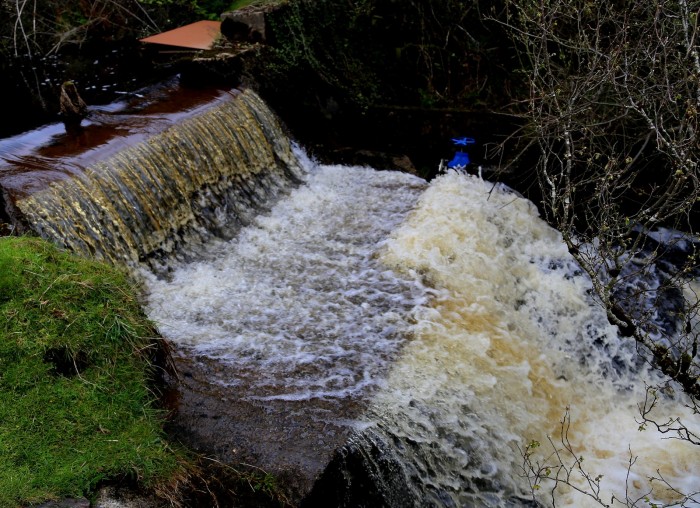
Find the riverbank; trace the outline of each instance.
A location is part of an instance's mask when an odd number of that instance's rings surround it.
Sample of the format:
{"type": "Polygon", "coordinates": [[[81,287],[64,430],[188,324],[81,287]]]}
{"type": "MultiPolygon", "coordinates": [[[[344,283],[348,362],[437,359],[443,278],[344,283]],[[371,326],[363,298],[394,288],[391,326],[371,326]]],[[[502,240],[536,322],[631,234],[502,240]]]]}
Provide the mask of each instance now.
{"type": "Polygon", "coordinates": [[[0,361],[0,506],[15,506],[69,496],[82,496],[94,491],[104,482],[113,480],[139,482],[165,496],[188,474],[189,462],[184,451],[166,440],[162,427],[166,412],[157,403],[157,382],[161,375],[167,349],[143,314],[136,296],[138,292],[123,271],[89,260],[76,258],[39,239],[27,237],[0,238],[0,327],[3,331],[0,361]]]}
{"type": "Polygon", "coordinates": [[[164,430],[171,409],[168,389],[178,377],[170,368],[169,349],[142,311],[138,296],[141,292],[124,270],[102,263],[73,256],[40,239],[29,237],[2,237],[0,245],[0,357],[0,507],[37,506],[106,506],[108,502],[131,506],[137,499],[141,506],[201,506],[234,502],[257,506],[284,506],[284,499],[277,494],[276,478],[256,468],[236,468],[187,450],[164,430]]]}

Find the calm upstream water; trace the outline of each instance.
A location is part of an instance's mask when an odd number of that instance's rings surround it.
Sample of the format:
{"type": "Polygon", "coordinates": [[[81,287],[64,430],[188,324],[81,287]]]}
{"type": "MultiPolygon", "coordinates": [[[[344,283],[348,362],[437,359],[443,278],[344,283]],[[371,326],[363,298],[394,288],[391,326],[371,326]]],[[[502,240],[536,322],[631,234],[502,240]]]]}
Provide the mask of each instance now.
{"type": "MultiPolygon", "coordinates": [[[[428,183],[411,175],[368,168],[318,165],[290,142],[271,110],[252,91],[218,94],[211,105],[94,165],[70,165],[69,174],[16,193],[12,202],[36,232],[75,251],[131,266],[147,285],[147,311],[182,362],[206,368],[182,372],[182,382],[203,390],[189,407],[192,431],[228,447],[228,457],[258,461],[252,465],[274,472],[302,471],[307,506],[482,507],[552,505],[552,481],[539,480],[535,503],[522,467],[526,449],[532,464],[556,475],[558,459],[571,471],[571,487],[561,486],[554,494],[557,506],[598,506],[591,493],[607,504],[612,497],[669,504],[683,500],[678,493],[700,492],[699,449],[639,427],[635,419],[647,385],[659,381],[637,358],[633,342],[620,336],[590,295],[590,283],[567,252],[559,234],[540,219],[534,205],[508,189],[467,174],[449,173],[428,183]]],[[[657,414],[685,418],[682,394],[665,393],[657,414]]],[[[21,171],[11,178],[40,175],[21,171]]]]}

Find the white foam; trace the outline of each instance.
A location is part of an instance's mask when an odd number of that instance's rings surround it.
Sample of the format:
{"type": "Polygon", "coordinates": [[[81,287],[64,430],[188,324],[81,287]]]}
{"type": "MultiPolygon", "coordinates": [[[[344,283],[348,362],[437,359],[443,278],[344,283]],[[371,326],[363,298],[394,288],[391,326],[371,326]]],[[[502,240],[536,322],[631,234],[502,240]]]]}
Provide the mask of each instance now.
{"type": "Polygon", "coordinates": [[[325,166],[310,169],[309,181],[244,230],[232,242],[210,246],[212,260],[188,264],[177,268],[168,281],[149,278],[149,314],[166,337],[203,355],[225,362],[237,373],[221,383],[239,382],[236,377],[246,377],[255,388],[245,396],[257,400],[301,400],[311,398],[345,397],[362,393],[381,381],[381,375],[405,339],[407,311],[425,300],[421,286],[399,277],[376,260],[376,251],[390,231],[398,225],[426,184],[415,177],[360,168],[325,166]]]}
{"type": "MultiPolygon", "coordinates": [[[[697,448],[678,441],[668,441],[650,430],[640,433],[636,423],[637,405],[644,397],[644,382],[655,382],[654,375],[635,364],[634,344],[620,337],[588,295],[589,282],[581,275],[557,233],[538,218],[536,208],[526,200],[473,177],[451,173],[437,179],[423,195],[416,210],[388,244],[382,260],[398,270],[417,271],[443,292],[430,306],[416,310],[415,340],[404,348],[401,360],[395,364],[386,384],[391,388],[378,394],[373,408],[383,419],[399,423],[395,435],[418,434],[440,457],[444,470],[430,481],[431,490],[441,489],[458,504],[467,502],[464,483],[454,482],[455,477],[487,480],[504,495],[527,494],[526,485],[518,479],[520,452],[531,439],[543,444],[533,457],[544,462],[554,449],[548,445],[548,435],[558,444],[562,418],[570,407],[571,425],[568,436],[576,453],[585,457],[585,467],[594,477],[602,473],[602,499],[609,501],[613,493],[624,498],[629,450],[637,457],[628,488],[631,496],[653,491],[648,479],[659,469],[668,481],[688,493],[700,489],[697,448]]],[[[575,506],[597,505],[572,490],[561,493],[556,505],[575,506]]],[[[667,502],[673,499],[658,484],[649,497],[667,502]]],[[[678,404],[664,403],[662,414],[675,415],[684,413],[678,404]]],[[[539,500],[548,504],[548,492],[539,500]]],[[[542,481],[542,489],[545,493],[549,482],[542,481]]],[[[406,461],[425,460],[411,456],[406,461]]]]}
{"type": "MultiPolygon", "coordinates": [[[[149,278],[149,314],[167,337],[194,354],[216,358],[231,368],[220,373],[219,383],[237,387],[236,394],[260,402],[344,398],[374,393],[370,412],[351,425],[359,432],[389,433],[386,442],[406,444],[395,448],[414,482],[423,483],[430,503],[469,505],[481,491],[495,493],[503,505],[507,496],[527,496],[526,482],[519,477],[520,449],[533,439],[543,444],[532,458],[544,461],[552,451],[548,439],[558,444],[561,420],[568,410],[571,418],[570,441],[592,476],[602,474],[600,498],[641,495],[653,487],[648,480],[659,469],[666,479],[684,493],[700,490],[697,447],[663,439],[651,429],[638,432],[636,404],[644,398],[644,384],[657,379],[636,361],[634,343],[620,336],[588,294],[590,283],[572,260],[558,234],[540,219],[534,206],[520,196],[477,178],[450,173],[435,180],[426,191],[420,179],[396,173],[332,166],[315,167],[307,159],[308,181],[266,215],[259,217],[233,241],[211,246],[210,261],[182,265],[168,281],[149,278]],[[629,450],[638,458],[627,480],[629,450]]],[[[557,506],[596,505],[573,490],[560,489],[557,506]]],[[[688,417],[676,401],[661,401],[661,414],[688,417]]],[[[660,488],[649,497],[666,503],[673,498],[660,488]]],[[[543,481],[541,503],[548,505],[548,483],[543,481]]]]}

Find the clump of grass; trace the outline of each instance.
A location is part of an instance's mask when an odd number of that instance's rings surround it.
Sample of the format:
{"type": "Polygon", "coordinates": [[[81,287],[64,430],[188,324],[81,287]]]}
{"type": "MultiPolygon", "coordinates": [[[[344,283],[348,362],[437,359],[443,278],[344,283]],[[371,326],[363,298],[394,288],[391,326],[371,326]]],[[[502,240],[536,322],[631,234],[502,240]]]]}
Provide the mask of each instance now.
{"type": "Polygon", "coordinates": [[[0,507],[14,506],[70,496],[86,496],[104,479],[129,477],[148,487],[183,477],[184,460],[167,444],[162,431],[162,413],[153,407],[154,395],[148,387],[155,371],[151,360],[157,349],[155,329],[143,314],[128,277],[123,271],[101,263],[74,257],[39,239],[0,237],[0,507]]]}

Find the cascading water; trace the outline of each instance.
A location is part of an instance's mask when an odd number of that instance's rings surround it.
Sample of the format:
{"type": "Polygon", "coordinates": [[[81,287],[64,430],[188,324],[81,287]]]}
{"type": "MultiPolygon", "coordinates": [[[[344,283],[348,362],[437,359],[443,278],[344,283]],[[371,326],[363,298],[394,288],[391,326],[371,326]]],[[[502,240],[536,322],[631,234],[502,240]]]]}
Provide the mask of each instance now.
{"type": "Polygon", "coordinates": [[[222,100],[196,116],[183,120],[180,124],[88,168],[71,179],[60,182],[17,202],[25,218],[40,235],[74,251],[117,262],[132,264],[139,261],[147,261],[154,267],[174,254],[183,256],[195,246],[203,243],[213,236],[230,237],[240,226],[245,224],[282,189],[299,178],[299,167],[288,140],[273,114],[254,93],[247,91],[222,100]]]}
{"type": "MultiPolygon", "coordinates": [[[[304,503],[308,506],[522,506],[530,503],[520,464],[529,441],[543,443],[530,458],[551,464],[549,438],[561,450],[561,431],[577,457],[561,454],[566,467],[582,456],[592,479],[601,474],[599,498],[607,503],[612,495],[669,502],[679,498],[668,489],[647,479],[659,475],[684,493],[700,488],[694,446],[636,430],[637,403],[644,399],[644,382],[656,379],[637,359],[633,342],[620,337],[588,295],[589,284],[569,255],[559,235],[538,218],[534,205],[506,189],[455,172],[435,180],[406,219],[395,229],[421,186],[405,175],[363,169],[322,166],[308,171],[307,183],[227,245],[217,245],[215,260],[176,268],[171,281],[151,280],[150,313],[166,334],[193,354],[221,362],[219,383],[230,387],[240,397],[264,406],[282,401],[306,402],[315,419],[352,429],[346,442],[304,503]],[[343,410],[343,403],[359,396],[365,401],[360,412],[343,410]],[[629,469],[630,454],[638,459],[629,469]]],[[[557,506],[596,506],[595,500],[570,488],[559,488],[557,506]]],[[[661,414],[681,416],[677,402],[666,402],[661,414]]],[[[570,483],[586,490],[583,479],[575,470],[570,483]]],[[[547,493],[538,502],[548,505],[547,493]]]]}
{"type": "MultiPolygon", "coordinates": [[[[644,383],[656,380],[636,358],[633,342],[620,337],[588,295],[589,283],[574,263],[557,233],[538,218],[534,205],[504,188],[453,172],[434,181],[408,220],[393,235],[382,254],[382,262],[408,276],[418,276],[435,291],[429,305],[414,309],[412,335],[390,372],[384,389],[374,397],[365,417],[373,425],[354,435],[325,476],[328,484],[319,487],[313,504],[320,506],[334,498],[335,505],[353,506],[358,500],[345,471],[370,471],[379,505],[404,506],[518,506],[524,504],[523,453],[531,454],[530,462],[550,465],[556,477],[558,458],[551,456],[557,446],[563,464],[572,470],[571,484],[609,504],[612,496],[661,503],[679,502],[684,499],[659,480],[650,483],[649,477],[662,477],[681,492],[695,493],[700,486],[696,447],[648,431],[640,432],[635,419],[637,404],[645,398],[644,383]],[[592,480],[601,475],[599,492],[587,485],[574,461],[580,457],[592,480]],[[562,436],[574,454],[563,451],[562,436]]],[[[557,506],[600,506],[592,497],[563,486],[557,492],[557,506]]],[[[659,410],[663,416],[684,416],[689,423],[693,417],[676,401],[667,400],[659,410]]],[[[539,480],[544,493],[539,501],[548,506],[551,481],[539,480]]]]}
{"type": "Polygon", "coordinates": [[[397,276],[377,259],[378,249],[392,229],[398,226],[426,185],[423,180],[404,174],[378,172],[365,168],[322,167],[312,170],[308,159],[305,166],[310,169],[306,184],[278,203],[269,214],[260,215],[231,242],[210,242],[203,261],[175,266],[167,280],[148,276],[149,300],[148,313],[165,335],[179,345],[181,354],[207,366],[194,369],[203,382],[184,381],[191,390],[207,393],[209,398],[228,398],[226,407],[217,406],[209,417],[202,417],[201,403],[185,404],[191,432],[197,435],[212,425],[211,418],[230,417],[236,424],[217,428],[228,434],[228,460],[258,464],[266,470],[296,472],[301,491],[307,490],[329,461],[331,453],[345,442],[350,431],[357,425],[369,397],[381,387],[388,368],[398,356],[407,336],[411,308],[426,301],[423,289],[415,281],[397,276]]]}
{"type": "MultiPolygon", "coordinates": [[[[636,357],[633,343],[620,337],[588,294],[590,284],[566,251],[559,235],[540,220],[533,205],[507,189],[464,174],[449,173],[428,184],[418,178],[400,173],[314,164],[287,140],[273,115],[253,92],[244,92],[90,169],[84,176],[56,184],[19,202],[19,206],[39,233],[77,251],[140,267],[148,292],[148,313],[175,347],[183,384],[183,427],[223,460],[250,462],[274,473],[303,472],[297,500],[309,506],[519,506],[551,503],[548,480],[542,480],[536,502],[522,473],[523,452],[535,463],[550,464],[554,445],[562,449],[561,432],[573,453],[559,452],[564,464],[572,467],[571,485],[557,490],[557,506],[597,505],[589,490],[574,461],[583,457],[585,470],[600,483],[599,499],[608,504],[612,496],[671,503],[679,497],[653,475],[685,493],[700,491],[696,449],[678,440],[663,440],[651,430],[637,431],[636,404],[644,398],[644,383],[657,380],[636,357]]],[[[662,400],[661,415],[684,417],[680,393],[662,400]]]]}

